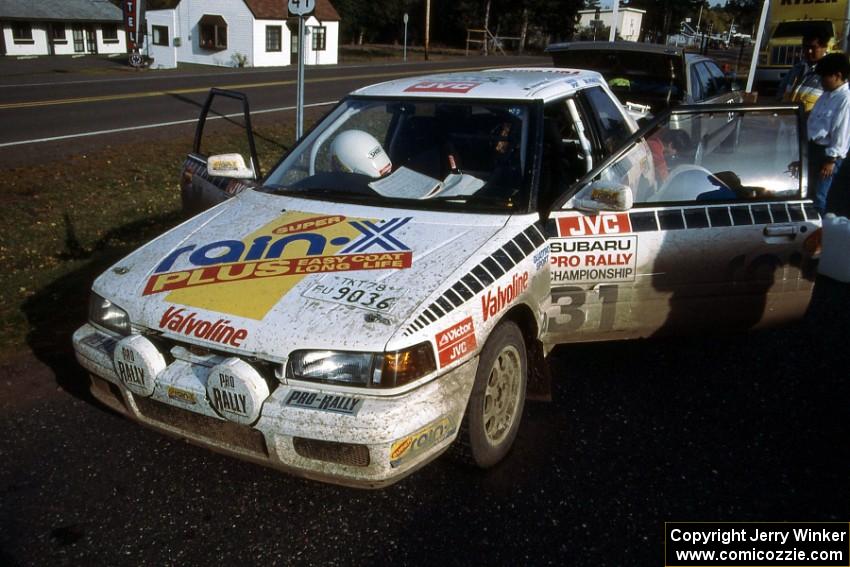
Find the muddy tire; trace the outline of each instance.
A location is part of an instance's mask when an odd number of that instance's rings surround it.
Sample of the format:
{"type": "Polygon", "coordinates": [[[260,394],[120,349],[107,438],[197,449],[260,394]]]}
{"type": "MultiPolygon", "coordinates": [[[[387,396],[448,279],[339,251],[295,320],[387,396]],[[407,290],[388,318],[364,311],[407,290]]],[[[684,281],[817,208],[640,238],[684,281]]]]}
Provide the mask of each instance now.
{"type": "Polygon", "coordinates": [[[488,339],[482,351],[475,381],[459,436],[464,459],[482,468],[491,467],[503,459],[511,448],[519,428],[525,400],[528,370],[525,343],[519,327],[511,321],[501,322],[488,339]]]}

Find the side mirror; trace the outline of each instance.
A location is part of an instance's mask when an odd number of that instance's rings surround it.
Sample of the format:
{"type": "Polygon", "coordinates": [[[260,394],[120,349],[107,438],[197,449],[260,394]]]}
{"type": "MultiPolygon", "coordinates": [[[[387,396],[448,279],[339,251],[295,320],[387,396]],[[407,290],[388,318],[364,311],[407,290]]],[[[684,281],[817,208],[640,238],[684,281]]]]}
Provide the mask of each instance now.
{"type": "Polygon", "coordinates": [[[230,154],[221,154],[210,156],[207,161],[207,169],[210,175],[214,176],[241,179],[255,179],[254,171],[246,166],[244,159],[240,154],[234,153],[230,154]]]}
{"type": "Polygon", "coordinates": [[[591,211],[626,211],[631,209],[634,203],[634,196],[631,188],[625,185],[608,181],[595,181],[577,193],[570,203],[573,208],[591,211]]]}

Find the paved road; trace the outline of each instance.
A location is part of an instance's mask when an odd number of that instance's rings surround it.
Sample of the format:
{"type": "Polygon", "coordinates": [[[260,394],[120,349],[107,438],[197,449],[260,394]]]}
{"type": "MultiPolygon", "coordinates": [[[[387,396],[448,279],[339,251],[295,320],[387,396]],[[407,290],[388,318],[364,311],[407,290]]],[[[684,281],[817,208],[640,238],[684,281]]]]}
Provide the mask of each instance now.
{"type": "MultiPolygon", "coordinates": [[[[849,520],[850,516],[850,430],[847,331],[850,326],[850,286],[820,279],[812,311],[804,323],[788,328],[740,336],[642,341],[558,348],[551,361],[557,379],[553,404],[529,404],[515,449],[503,464],[488,472],[473,471],[445,456],[399,484],[374,493],[341,488],[295,478],[218,455],[143,429],[97,405],[84,392],[85,377],[74,363],[66,342],[53,340],[50,320],[39,320],[31,342],[37,358],[25,355],[0,366],[0,430],[0,564],[132,564],[169,565],[239,563],[358,565],[492,564],[503,565],[661,565],[663,521],[849,520]]],[[[52,297],[59,305],[70,305],[67,297],[52,297]]]]}
{"type": "MultiPolygon", "coordinates": [[[[254,111],[293,106],[295,102],[295,69],[291,67],[268,69],[225,69],[184,72],[156,72],[128,73],[119,67],[102,69],[100,73],[84,73],[79,70],[52,74],[41,69],[25,75],[22,68],[28,61],[0,61],[0,122],[5,125],[0,131],[0,148],[25,141],[90,132],[135,127],[142,125],[195,119],[210,87],[215,86],[243,91],[248,94],[254,111]]],[[[398,77],[441,71],[548,63],[549,57],[474,57],[428,62],[308,67],[306,71],[305,104],[337,100],[357,87],[398,77]]]]}

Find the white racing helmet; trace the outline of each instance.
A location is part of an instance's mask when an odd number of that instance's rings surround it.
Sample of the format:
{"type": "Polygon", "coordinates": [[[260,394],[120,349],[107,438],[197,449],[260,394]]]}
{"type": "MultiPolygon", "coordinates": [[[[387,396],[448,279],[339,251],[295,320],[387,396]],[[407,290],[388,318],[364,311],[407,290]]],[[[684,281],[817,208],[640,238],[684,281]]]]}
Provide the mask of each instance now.
{"type": "Polygon", "coordinates": [[[379,142],[370,134],[361,130],[347,130],[336,136],[330,148],[334,170],[346,172],[364,174],[377,179],[390,172],[393,164],[379,142]]]}

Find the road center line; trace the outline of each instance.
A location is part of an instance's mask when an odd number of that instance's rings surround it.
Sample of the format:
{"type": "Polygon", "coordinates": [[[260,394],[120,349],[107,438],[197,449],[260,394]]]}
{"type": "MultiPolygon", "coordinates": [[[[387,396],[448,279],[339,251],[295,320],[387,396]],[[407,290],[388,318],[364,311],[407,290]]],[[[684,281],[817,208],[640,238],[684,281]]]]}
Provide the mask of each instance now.
{"type": "MultiPolygon", "coordinates": [[[[52,137],[1,143],[0,148],[14,146],[87,137],[132,131],[187,124],[196,123],[198,118],[136,126],[72,134],[52,137]]],[[[276,108],[252,111],[251,116],[256,115],[275,112],[291,111],[295,109],[295,106],[289,106],[276,108]]],[[[207,118],[208,121],[226,118],[240,117],[244,114],[242,112],[223,115],[212,116],[207,118]]],[[[305,108],[326,106],[336,104],[337,100],[317,103],[305,104],[305,108]]]]}

